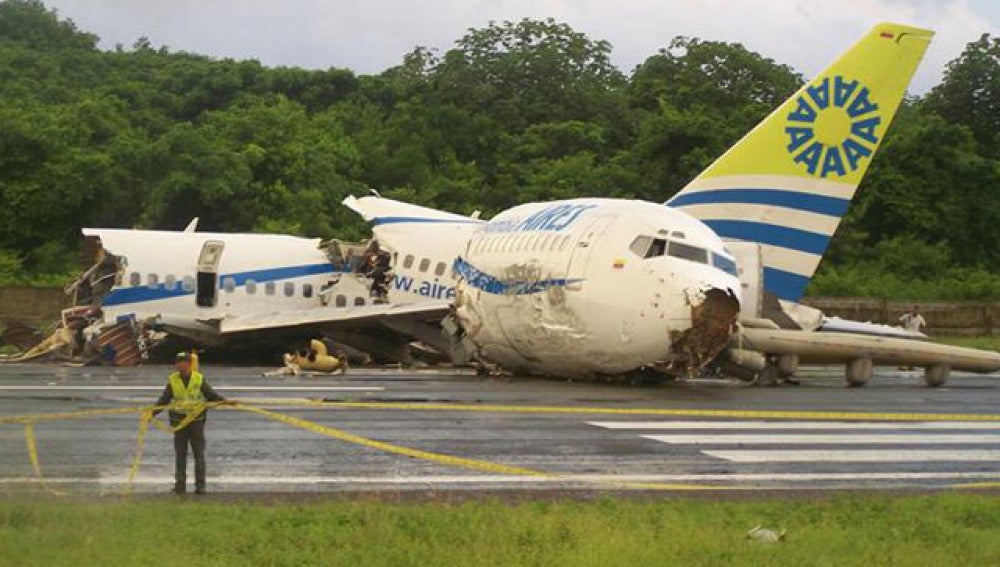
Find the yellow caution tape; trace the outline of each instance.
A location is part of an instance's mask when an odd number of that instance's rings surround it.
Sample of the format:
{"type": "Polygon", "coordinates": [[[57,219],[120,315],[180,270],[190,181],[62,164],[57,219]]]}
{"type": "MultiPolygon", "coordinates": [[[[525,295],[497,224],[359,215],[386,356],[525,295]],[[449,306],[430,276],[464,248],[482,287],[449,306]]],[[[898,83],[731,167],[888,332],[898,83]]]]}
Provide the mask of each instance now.
{"type": "Polygon", "coordinates": [[[420,411],[445,411],[550,414],[635,415],[694,417],[780,419],[902,421],[1000,421],[1000,414],[945,414],[923,413],[883,413],[783,410],[722,410],[700,409],[660,409],[554,406],[528,406],[473,404],[456,404],[372,402],[327,402],[328,406],[355,409],[386,409],[420,411]]]}
{"type": "MultiPolygon", "coordinates": [[[[523,413],[640,415],[660,415],[694,417],[842,420],[943,421],[1000,421],[1000,414],[924,414],[798,411],[596,408],[583,407],[392,403],[370,402],[328,402],[294,399],[277,401],[283,405],[320,406],[333,408],[496,412],[523,413]]],[[[409,448],[352,434],[342,430],[303,419],[241,403],[228,402],[232,408],[260,415],[276,421],[343,441],[383,451],[446,465],[503,475],[527,476],[560,480],[559,474],[409,448]]],[[[47,487],[41,470],[34,431],[35,422],[40,421],[133,413],[140,413],[136,441],[136,450],[129,472],[125,493],[129,493],[140,468],[145,438],[150,423],[167,433],[176,433],[198,418],[207,408],[224,405],[220,402],[201,403],[173,427],[152,418],[152,411],[168,409],[174,406],[152,406],[46,414],[28,415],[0,418],[0,424],[23,423],[30,461],[41,484],[53,493],[61,494],[47,487]]],[[[601,486],[648,490],[754,490],[761,487],[736,485],[682,484],[605,481],[590,481],[601,486]]],[[[954,484],[951,488],[997,488],[1000,482],[954,484]]],[[[274,404],[275,400],[265,402],[274,404]]]]}
{"type": "Polygon", "coordinates": [[[404,447],[351,434],[339,429],[279,413],[249,406],[237,405],[236,408],[252,413],[256,413],[273,420],[340,440],[388,452],[407,456],[446,465],[453,466],[499,474],[540,477],[549,477],[554,475],[539,471],[484,461],[425,451],[404,447]]]}
{"type": "Polygon", "coordinates": [[[130,495],[134,480],[141,465],[141,461],[144,445],[144,440],[149,424],[153,420],[152,411],[143,411],[140,414],[136,440],[136,448],[132,463],[129,470],[126,487],[124,491],[125,495],[130,495]]]}
{"type": "Polygon", "coordinates": [[[34,422],[27,422],[24,424],[25,432],[25,439],[31,464],[40,483],[43,488],[56,495],[62,495],[64,494],[48,486],[45,480],[41,470],[37,449],[37,444],[34,432],[34,422]]]}

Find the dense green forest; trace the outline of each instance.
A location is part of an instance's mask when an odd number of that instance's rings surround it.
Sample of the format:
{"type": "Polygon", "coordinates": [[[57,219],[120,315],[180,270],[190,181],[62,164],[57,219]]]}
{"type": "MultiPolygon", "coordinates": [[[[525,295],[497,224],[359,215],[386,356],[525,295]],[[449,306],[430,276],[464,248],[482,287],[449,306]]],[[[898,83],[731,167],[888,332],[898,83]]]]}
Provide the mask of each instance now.
{"type": "MultiPolygon", "coordinates": [[[[197,215],[204,230],[281,232],[326,237],[359,238],[367,231],[361,220],[338,204],[345,195],[377,189],[381,194],[463,213],[481,209],[486,216],[523,201],[581,196],[633,197],[663,202],[803,83],[792,69],[732,43],[677,37],[627,75],[610,63],[611,46],[551,20],[496,23],[470,31],[447,50],[417,47],[380,75],[359,75],[347,69],[266,68],[256,61],[221,60],[152,45],[145,37],[108,52],[97,48],[97,39],[35,0],[7,0],[0,3],[0,282],[57,282],[79,267],[80,226],[180,228],[197,215]]],[[[905,101],[808,293],[815,295],[875,295],[904,298],[1000,298],[1000,198],[1000,38],[983,35],[951,62],[943,81],[924,96],[905,101]]]]}

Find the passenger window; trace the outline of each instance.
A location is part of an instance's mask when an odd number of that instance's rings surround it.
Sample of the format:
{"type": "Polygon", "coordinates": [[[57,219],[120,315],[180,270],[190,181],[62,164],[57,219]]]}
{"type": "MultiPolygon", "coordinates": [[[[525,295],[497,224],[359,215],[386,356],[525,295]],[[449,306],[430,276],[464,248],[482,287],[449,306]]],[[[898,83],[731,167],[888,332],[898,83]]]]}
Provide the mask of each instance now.
{"type": "Polygon", "coordinates": [[[129,282],[131,286],[136,287],[140,286],[142,281],[141,274],[137,272],[132,272],[130,275],[129,282]]]}
{"type": "Polygon", "coordinates": [[[284,294],[286,297],[290,297],[294,296],[295,290],[295,284],[292,282],[285,282],[283,289],[284,294]]]}
{"type": "Polygon", "coordinates": [[[430,260],[426,258],[422,259],[419,265],[419,271],[422,272],[426,272],[428,269],[430,265],[430,260]]]}
{"type": "Polygon", "coordinates": [[[436,276],[441,276],[444,274],[447,267],[445,263],[443,262],[439,262],[436,266],[434,272],[436,276]]]}
{"type": "Polygon", "coordinates": [[[356,297],[354,300],[354,305],[357,306],[364,306],[365,304],[365,299],[362,297],[356,297]]]}
{"type": "Polygon", "coordinates": [[[533,251],[537,250],[536,246],[538,239],[538,235],[530,235],[526,240],[525,245],[525,249],[533,251]]]}
{"type": "Polygon", "coordinates": [[[565,250],[570,238],[569,234],[561,238],[561,241],[559,246],[559,250],[561,251],[565,250]]]}
{"type": "Polygon", "coordinates": [[[302,287],[302,291],[303,297],[307,298],[311,298],[313,294],[313,288],[312,284],[305,283],[302,287]]]}
{"type": "Polygon", "coordinates": [[[407,269],[411,268],[414,262],[414,256],[411,254],[406,256],[403,263],[403,267],[407,269]]]}
{"type": "Polygon", "coordinates": [[[158,275],[152,273],[147,275],[147,286],[151,288],[156,288],[158,284],[158,275]]]}
{"type": "Polygon", "coordinates": [[[553,235],[553,238],[550,247],[550,251],[555,251],[560,243],[560,239],[557,235],[553,235]]]}
{"type": "Polygon", "coordinates": [[[269,296],[274,296],[276,292],[276,285],[274,281],[270,281],[265,283],[265,294],[269,296]]]}
{"type": "Polygon", "coordinates": [[[697,247],[674,241],[670,241],[668,251],[670,256],[700,263],[707,264],[708,262],[707,250],[697,247]]]}
{"type": "Polygon", "coordinates": [[[176,289],[177,280],[176,280],[175,276],[171,275],[166,275],[164,279],[164,288],[169,291],[172,291],[176,289]]]}
{"type": "Polygon", "coordinates": [[[645,258],[652,242],[652,238],[648,236],[637,236],[630,245],[629,249],[638,256],[642,258],[645,258]]]}
{"type": "Polygon", "coordinates": [[[223,289],[228,293],[232,293],[235,289],[235,282],[234,278],[230,277],[224,277],[222,283],[223,289]]]}
{"type": "Polygon", "coordinates": [[[255,294],[256,290],[257,282],[253,279],[247,279],[245,283],[245,290],[247,294],[255,294]]]}
{"type": "Polygon", "coordinates": [[[184,276],[182,283],[183,290],[187,292],[193,292],[195,288],[195,278],[192,276],[184,276]]]}
{"type": "Polygon", "coordinates": [[[336,296],[335,305],[338,307],[345,307],[347,304],[347,299],[345,295],[338,295],[336,296]]]}

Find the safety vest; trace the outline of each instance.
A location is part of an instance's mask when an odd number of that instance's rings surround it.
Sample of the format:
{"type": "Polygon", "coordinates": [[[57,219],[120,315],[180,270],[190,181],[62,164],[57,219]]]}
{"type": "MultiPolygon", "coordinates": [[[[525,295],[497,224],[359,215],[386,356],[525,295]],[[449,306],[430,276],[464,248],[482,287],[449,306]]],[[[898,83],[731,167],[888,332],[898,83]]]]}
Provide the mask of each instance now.
{"type": "Polygon", "coordinates": [[[200,373],[192,371],[186,388],[179,373],[175,372],[169,375],[168,382],[172,392],[173,400],[175,407],[171,407],[171,411],[181,414],[187,414],[188,410],[201,403],[206,401],[201,389],[203,382],[203,377],[200,373]]]}

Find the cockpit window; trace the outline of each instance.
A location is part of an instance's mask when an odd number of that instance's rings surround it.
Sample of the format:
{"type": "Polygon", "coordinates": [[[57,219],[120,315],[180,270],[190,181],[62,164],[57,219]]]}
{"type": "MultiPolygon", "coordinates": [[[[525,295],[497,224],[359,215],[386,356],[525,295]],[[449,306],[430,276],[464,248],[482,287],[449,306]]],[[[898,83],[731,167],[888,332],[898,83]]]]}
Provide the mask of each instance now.
{"type": "Polygon", "coordinates": [[[708,251],[702,248],[674,241],[669,242],[668,254],[673,257],[679,258],[704,264],[708,264],[708,251]]]}
{"type": "Polygon", "coordinates": [[[667,246],[667,242],[663,239],[653,239],[650,247],[646,254],[645,258],[649,258],[660,257],[664,255],[666,251],[667,246]]]}
{"type": "Polygon", "coordinates": [[[629,248],[632,252],[639,256],[644,258],[651,244],[652,238],[648,236],[637,236],[630,245],[629,248]]]}
{"type": "Polygon", "coordinates": [[[731,259],[713,252],[712,255],[712,265],[720,269],[733,276],[738,276],[736,263],[731,259]]]}
{"type": "Polygon", "coordinates": [[[642,235],[636,237],[630,245],[629,248],[632,252],[641,257],[646,259],[663,256],[666,252],[667,243],[665,239],[654,238],[642,235]]]}

